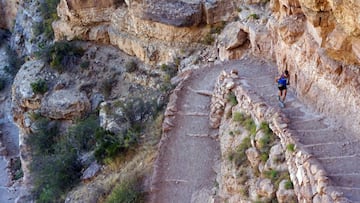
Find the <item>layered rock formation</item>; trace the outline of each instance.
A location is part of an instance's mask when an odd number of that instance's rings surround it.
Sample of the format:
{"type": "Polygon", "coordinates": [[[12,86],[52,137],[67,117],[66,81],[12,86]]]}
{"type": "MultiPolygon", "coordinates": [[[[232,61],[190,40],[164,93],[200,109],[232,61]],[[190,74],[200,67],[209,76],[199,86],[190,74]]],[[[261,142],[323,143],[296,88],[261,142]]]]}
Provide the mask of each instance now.
{"type": "Polygon", "coordinates": [[[95,4],[90,1],[82,2],[67,0],[61,0],[58,9],[60,20],[53,23],[56,39],[69,39],[80,38],[86,40],[92,40],[115,45],[128,54],[134,56],[147,63],[156,63],[173,61],[178,57],[182,56],[185,50],[190,50],[197,47],[195,44],[203,39],[210,31],[210,26],[202,26],[205,24],[215,24],[230,18],[234,9],[231,3],[227,1],[216,1],[212,3],[175,1],[148,1],[141,3],[134,1],[127,1],[123,2],[115,1],[104,3],[95,4]]]}

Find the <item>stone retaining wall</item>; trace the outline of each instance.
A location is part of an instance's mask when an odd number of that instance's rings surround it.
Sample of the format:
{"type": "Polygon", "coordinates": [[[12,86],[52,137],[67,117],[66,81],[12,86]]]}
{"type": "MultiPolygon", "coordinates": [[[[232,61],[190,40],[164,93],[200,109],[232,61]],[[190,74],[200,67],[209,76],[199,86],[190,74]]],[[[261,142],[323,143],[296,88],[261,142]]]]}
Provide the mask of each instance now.
{"type": "MultiPolygon", "coordinates": [[[[340,192],[336,191],[332,185],[331,181],[327,176],[326,172],[317,159],[310,154],[288,129],[288,118],[279,111],[272,107],[267,105],[261,97],[251,90],[236,83],[236,79],[231,79],[235,85],[231,88],[237,99],[238,105],[243,112],[249,114],[257,124],[259,124],[264,121],[269,123],[269,125],[273,132],[280,138],[282,147],[285,149],[292,143],[295,147],[295,151],[286,150],[286,160],[291,179],[294,185],[295,192],[298,198],[299,202],[351,202],[340,192]]],[[[210,115],[210,121],[213,127],[217,127],[219,122],[224,115],[224,111],[226,116],[226,110],[218,110],[225,107],[222,103],[226,102],[225,93],[229,93],[229,87],[228,83],[230,83],[227,79],[231,78],[231,74],[227,74],[223,72],[220,76],[215,87],[210,115]]]]}

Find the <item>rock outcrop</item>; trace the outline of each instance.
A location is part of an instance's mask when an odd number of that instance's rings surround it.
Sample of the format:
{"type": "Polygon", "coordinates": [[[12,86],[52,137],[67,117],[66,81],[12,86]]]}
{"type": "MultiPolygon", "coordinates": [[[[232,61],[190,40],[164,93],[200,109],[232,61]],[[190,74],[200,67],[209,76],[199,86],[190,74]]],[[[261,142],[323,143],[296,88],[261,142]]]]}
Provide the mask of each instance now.
{"type": "Polygon", "coordinates": [[[212,25],[231,18],[234,10],[233,5],[228,1],[201,2],[171,1],[157,1],[151,0],[140,3],[136,1],[125,1],[125,3],[118,3],[118,1],[111,1],[107,3],[96,4],[87,2],[87,3],[77,1],[61,0],[57,10],[61,19],[53,23],[54,32],[57,40],[65,38],[69,40],[76,38],[87,40],[91,40],[115,45],[128,54],[136,57],[145,62],[150,64],[167,62],[172,61],[183,55],[184,50],[190,50],[199,47],[198,43],[209,34],[211,26],[202,26],[204,23],[212,25]]]}
{"type": "Polygon", "coordinates": [[[39,1],[22,1],[19,4],[18,13],[17,11],[12,32],[11,41],[10,43],[12,48],[21,56],[25,56],[32,55],[39,50],[39,46],[40,42],[44,44],[44,42],[36,31],[36,26],[37,28],[38,23],[42,23],[42,18],[40,12],[39,5],[39,1]]]}
{"type": "Polygon", "coordinates": [[[154,0],[149,0],[145,1],[144,0],[143,11],[144,9],[142,18],[146,20],[157,22],[178,27],[187,27],[196,26],[200,24],[202,20],[202,11],[201,4],[197,3],[189,3],[181,1],[170,1],[162,0],[158,1],[154,0]]]}
{"type": "Polygon", "coordinates": [[[17,0],[11,1],[1,0],[0,3],[0,17],[1,19],[0,24],[0,28],[5,29],[11,30],[13,28],[20,1],[21,0],[17,0]]]}
{"type": "Polygon", "coordinates": [[[90,110],[90,102],[88,98],[84,92],[80,92],[79,90],[74,88],[75,89],[64,89],[55,91],[51,94],[43,99],[40,110],[41,114],[51,119],[60,119],[69,120],[75,118],[79,118],[83,115],[90,110]]]}

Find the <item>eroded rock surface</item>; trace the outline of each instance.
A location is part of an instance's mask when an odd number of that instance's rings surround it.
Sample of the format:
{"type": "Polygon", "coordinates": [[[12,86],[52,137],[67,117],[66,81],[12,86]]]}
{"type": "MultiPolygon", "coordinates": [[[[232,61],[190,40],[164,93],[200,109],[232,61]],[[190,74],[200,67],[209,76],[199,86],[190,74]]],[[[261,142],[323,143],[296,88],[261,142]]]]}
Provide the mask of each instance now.
{"type": "Polygon", "coordinates": [[[18,0],[11,1],[1,0],[0,3],[0,15],[2,20],[0,22],[0,28],[7,29],[12,29],[12,28],[14,25],[14,21],[16,17],[17,12],[20,1],[18,0]]]}
{"type": "Polygon", "coordinates": [[[182,1],[175,1],[177,0],[169,1],[162,0],[160,1],[155,1],[148,0],[144,2],[143,19],[153,21],[178,27],[186,27],[197,26],[202,20],[202,10],[200,2],[195,2],[189,3],[182,1]]]}

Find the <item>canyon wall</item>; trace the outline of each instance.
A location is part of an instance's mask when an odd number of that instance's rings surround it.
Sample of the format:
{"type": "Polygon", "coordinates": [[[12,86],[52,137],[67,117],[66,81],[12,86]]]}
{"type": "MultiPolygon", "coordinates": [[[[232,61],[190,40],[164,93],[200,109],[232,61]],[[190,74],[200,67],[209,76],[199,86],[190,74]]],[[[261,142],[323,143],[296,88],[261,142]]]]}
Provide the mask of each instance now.
{"type": "Polygon", "coordinates": [[[193,2],[177,1],[156,1],[150,0],[143,3],[136,1],[112,1],[104,3],[95,3],[95,1],[87,1],[61,0],[58,9],[59,20],[53,23],[56,40],[65,39],[70,40],[76,38],[87,40],[91,40],[114,45],[129,55],[135,56],[146,63],[153,64],[173,61],[187,50],[200,48],[197,43],[209,34],[211,26],[205,26],[215,24],[228,20],[232,17],[234,8],[229,0],[215,1],[211,3],[198,1],[193,2]]]}
{"type": "Polygon", "coordinates": [[[253,54],[277,62],[279,73],[288,68],[290,75],[290,87],[295,90],[303,101],[313,105],[317,111],[325,113],[329,116],[336,116],[339,120],[343,120],[345,125],[356,132],[360,129],[359,124],[360,85],[359,70],[360,65],[359,46],[360,39],[359,30],[360,25],[358,16],[359,4],[352,1],[333,1],[281,0],[271,0],[267,5],[251,1],[238,1],[238,21],[225,27],[218,41],[219,56],[221,60],[228,60],[241,57],[244,48],[250,49],[253,54]]]}
{"type": "Polygon", "coordinates": [[[360,57],[358,49],[360,37],[359,32],[360,25],[357,12],[360,10],[359,5],[351,1],[319,1],[315,2],[311,1],[302,0],[298,1],[290,1],[286,2],[279,1],[279,8],[273,7],[275,19],[269,21],[269,27],[275,28],[272,32],[274,48],[277,62],[279,70],[283,70],[287,67],[291,74],[292,86],[301,97],[305,101],[312,104],[321,112],[328,113],[328,115],[340,117],[349,128],[353,128],[356,133],[359,129],[359,125],[360,83],[359,73],[360,57]],[[300,23],[298,19],[304,19],[300,23]],[[302,29],[304,32],[297,32],[302,29]],[[281,26],[293,24],[291,26],[281,26]]]}

